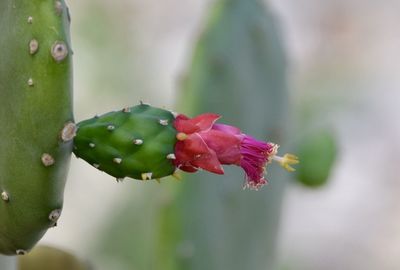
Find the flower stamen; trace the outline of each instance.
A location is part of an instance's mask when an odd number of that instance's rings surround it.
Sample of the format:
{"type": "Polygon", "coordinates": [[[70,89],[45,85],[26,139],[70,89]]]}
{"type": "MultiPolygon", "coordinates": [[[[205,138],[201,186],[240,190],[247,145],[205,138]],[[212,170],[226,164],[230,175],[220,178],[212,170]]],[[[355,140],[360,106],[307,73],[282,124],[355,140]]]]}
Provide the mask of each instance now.
{"type": "Polygon", "coordinates": [[[290,165],[298,164],[299,162],[299,161],[298,157],[292,154],[287,153],[282,157],[275,155],[271,159],[277,162],[285,169],[290,172],[292,172],[296,170],[291,166],[290,165]]]}

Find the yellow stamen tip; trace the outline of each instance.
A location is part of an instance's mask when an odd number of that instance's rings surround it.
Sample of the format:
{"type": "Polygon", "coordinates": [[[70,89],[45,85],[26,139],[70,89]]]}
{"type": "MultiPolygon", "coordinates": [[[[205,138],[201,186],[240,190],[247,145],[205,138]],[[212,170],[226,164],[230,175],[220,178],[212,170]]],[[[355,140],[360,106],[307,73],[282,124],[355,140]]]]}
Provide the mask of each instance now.
{"type": "Polygon", "coordinates": [[[179,132],[176,136],[177,140],[182,141],[186,139],[187,139],[188,135],[182,132],[179,132]]]}
{"type": "Polygon", "coordinates": [[[292,166],[289,165],[299,164],[299,160],[298,157],[292,154],[285,154],[279,161],[280,165],[285,169],[290,172],[296,171],[295,170],[292,166]]]}

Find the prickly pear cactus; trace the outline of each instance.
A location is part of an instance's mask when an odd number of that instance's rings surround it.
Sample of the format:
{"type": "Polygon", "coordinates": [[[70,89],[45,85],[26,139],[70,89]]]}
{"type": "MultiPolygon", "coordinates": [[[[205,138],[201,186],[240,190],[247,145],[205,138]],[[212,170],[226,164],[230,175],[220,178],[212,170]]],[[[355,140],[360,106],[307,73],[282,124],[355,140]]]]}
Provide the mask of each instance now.
{"type": "Polygon", "coordinates": [[[177,132],[173,125],[174,117],[172,113],[166,110],[155,108],[145,104],[141,104],[130,108],[125,108],[120,111],[112,112],[83,121],[78,124],[78,130],[74,142],[74,152],[76,156],[82,158],[97,168],[104,171],[120,180],[126,177],[143,180],[157,179],[166,176],[170,175],[176,170],[171,160],[175,158],[174,151],[174,146],[177,140],[176,137],[177,132]]]}
{"type": "Polygon", "coordinates": [[[64,0],[1,0],[0,5],[0,121],[2,125],[0,132],[0,253],[9,255],[24,254],[31,249],[50,227],[56,226],[63,204],[63,194],[72,146],[72,140],[75,128],[73,123],[72,106],[72,54],[69,35],[69,14],[64,0]]]}

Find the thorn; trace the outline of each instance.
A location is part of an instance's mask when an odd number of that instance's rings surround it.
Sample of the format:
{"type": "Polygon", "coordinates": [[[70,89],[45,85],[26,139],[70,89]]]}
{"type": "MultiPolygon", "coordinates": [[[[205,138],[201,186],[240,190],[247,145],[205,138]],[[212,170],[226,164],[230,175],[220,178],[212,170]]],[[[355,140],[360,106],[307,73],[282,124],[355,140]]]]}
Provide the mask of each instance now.
{"type": "Polygon", "coordinates": [[[185,141],[183,140],[187,139],[188,135],[182,132],[178,132],[176,136],[177,140],[181,141],[185,141]]]}
{"type": "Polygon", "coordinates": [[[115,158],[114,157],[113,162],[117,164],[121,164],[122,163],[122,159],[120,158],[115,158]]]}
{"type": "Polygon", "coordinates": [[[55,61],[60,62],[66,58],[68,54],[68,49],[66,44],[62,41],[57,41],[52,45],[51,50],[51,54],[53,58],[55,61]]]}
{"type": "Polygon", "coordinates": [[[5,191],[4,190],[1,194],[1,199],[6,202],[9,202],[9,196],[7,192],[5,191]]]}
{"type": "Polygon", "coordinates": [[[61,136],[60,136],[63,142],[66,142],[71,140],[76,136],[77,128],[75,124],[76,123],[71,122],[67,122],[64,126],[61,132],[61,136]]]}
{"type": "Polygon", "coordinates": [[[152,178],[152,172],[146,172],[148,173],[143,173],[141,174],[142,180],[151,180],[152,178]]]}
{"type": "Polygon", "coordinates": [[[100,165],[95,163],[91,165],[97,169],[101,166],[100,165]]]}
{"type": "Polygon", "coordinates": [[[27,84],[28,82],[28,86],[34,86],[34,83],[32,78],[29,78],[27,84]]]}
{"type": "Polygon", "coordinates": [[[27,251],[22,249],[18,249],[17,251],[16,249],[16,254],[19,255],[23,255],[27,254],[27,251]]]}
{"type": "Polygon", "coordinates": [[[173,160],[177,158],[176,157],[174,153],[171,153],[167,155],[167,159],[173,160]]]}
{"type": "Polygon", "coordinates": [[[122,109],[122,112],[127,113],[131,112],[131,109],[128,107],[126,107],[122,109]]]}
{"type": "Polygon", "coordinates": [[[41,162],[42,160],[43,165],[47,167],[53,165],[55,162],[54,158],[49,154],[47,153],[43,153],[41,157],[41,162]]]}
{"type": "Polygon", "coordinates": [[[175,171],[172,175],[172,177],[176,178],[174,179],[179,181],[183,179],[182,178],[181,174],[177,171],[175,171]]]}
{"type": "Polygon", "coordinates": [[[166,126],[168,125],[168,120],[166,119],[160,119],[159,122],[161,125],[166,126]]]}
{"type": "Polygon", "coordinates": [[[107,128],[107,130],[112,131],[116,128],[115,127],[114,125],[108,125],[107,128]]]}
{"type": "Polygon", "coordinates": [[[48,217],[50,221],[57,222],[57,221],[61,215],[61,209],[56,209],[54,210],[50,213],[48,217]]]}
{"type": "Polygon", "coordinates": [[[29,16],[27,20],[28,24],[32,24],[33,22],[33,17],[31,16],[29,16]]]}
{"type": "Polygon", "coordinates": [[[124,178],[116,178],[116,182],[118,183],[123,182],[124,178]]]}
{"type": "Polygon", "coordinates": [[[89,147],[92,148],[94,148],[96,145],[93,143],[89,143],[89,147]]]}
{"type": "Polygon", "coordinates": [[[143,144],[143,140],[139,139],[134,139],[133,142],[135,145],[142,145],[143,144]]]}

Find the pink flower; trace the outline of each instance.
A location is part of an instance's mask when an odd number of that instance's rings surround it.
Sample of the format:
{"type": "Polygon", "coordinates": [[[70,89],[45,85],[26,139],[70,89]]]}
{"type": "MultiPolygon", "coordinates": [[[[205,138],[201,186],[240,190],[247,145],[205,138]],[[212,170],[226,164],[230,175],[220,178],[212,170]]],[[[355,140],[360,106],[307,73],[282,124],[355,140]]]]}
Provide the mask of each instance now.
{"type": "Polygon", "coordinates": [[[296,157],[292,155],[281,157],[276,156],[278,145],[268,142],[259,141],[252,137],[241,132],[239,128],[227,125],[214,123],[221,117],[218,114],[206,113],[190,119],[186,116],[181,114],[175,118],[174,126],[178,132],[177,137],[178,141],[175,146],[175,158],[174,163],[177,168],[187,172],[195,172],[200,168],[218,174],[223,174],[224,172],[222,165],[236,165],[242,167],[246,174],[246,182],[245,187],[253,189],[257,189],[268,183],[264,176],[266,164],[275,159],[288,169],[293,169],[288,164],[294,164],[298,162],[296,157]]]}

